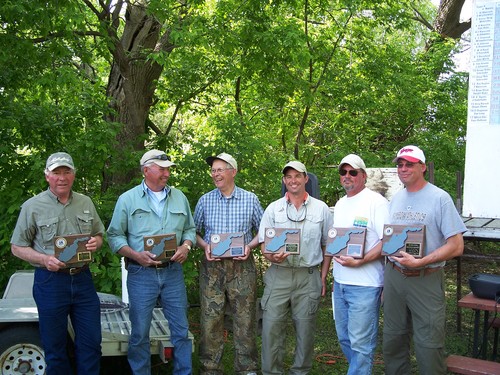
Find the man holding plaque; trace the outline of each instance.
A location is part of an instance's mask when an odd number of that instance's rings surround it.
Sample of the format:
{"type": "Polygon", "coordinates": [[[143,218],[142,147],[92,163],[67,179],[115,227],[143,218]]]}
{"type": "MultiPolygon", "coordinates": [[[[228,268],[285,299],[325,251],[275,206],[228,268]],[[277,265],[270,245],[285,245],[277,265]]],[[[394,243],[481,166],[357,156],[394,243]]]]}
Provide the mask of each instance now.
{"type": "Polygon", "coordinates": [[[412,372],[410,366],[410,338],[413,334],[414,347],[420,374],[446,374],[444,346],[445,336],[445,317],[444,268],[446,260],[462,255],[464,245],[462,236],[466,228],[450,196],[444,191],[425,180],[426,165],[423,150],[410,144],[400,149],[394,161],[397,166],[398,177],[405,187],[391,199],[389,224],[402,225],[425,225],[425,236],[424,257],[417,258],[407,252],[399,252],[398,256],[389,256],[385,269],[383,349],[386,374],[408,374],[412,372]]]}
{"type": "MultiPolygon", "coordinates": [[[[57,152],[48,157],[45,170],[45,178],[49,185],[47,190],[29,199],[22,205],[19,217],[11,239],[11,250],[14,255],[32,264],[35,268],[33,291],[33,296],[37,306],[39,318],[39,328],[47,366],[46,374],[71,374],[73,370],[67,353],[68,319],[69,314],[75,335],[74,339],[76,368],[78,374],[99,374],[101,352],[100,303],[92,279],[87,260],[68,265],[56,257],[55,244],[57,237],[62,242],[66,242],[66,237],[79,237],[78,241],[84,241],[85,253],[93,253],[101,247],[105,229],[90,198],[71,190],[75,179],[75,169],[72,157],[64,152],[57,152]]],[[[71,250],[77,252],[76,248],[71,250]]]]}
{"type": "MultiPolygon", "coordinates": [[[[294,362],[289,370],[289,374],[306,374],[312,369],[316,316],[322,291],[321,277],[319,267],[323,259],[324,247],[333,222],[328,206],[323,202],[309,195],[305,190],[308,177],[305,165],[298,161],[290,161],[282,170],[286,191],[285,196],[273,202],[266,208],[259,229],[259,239],[264,257],[272,263],[264,275],[265,288],[261,302],[263,313],[262,342],[262,371],[264,375],[285,373],[283,367],[285,332],[289,317],[288,313],[290,310],[296,333],[296,345],[294,362]],[[266,250],[266,236],[270,233],[278,233],[277,228],[287,228],[285,232],[295,236],[300,230],[300,241],[297,253],[282,251],[272,252],[277,246],[266,250]]],[[[285,246],[279,246],[286,249],[286,240],[284,236],[279,242],[285,242],[285,246]]],[[[275,243],[276,236],[270,241],[275,243]]]]}
{"type": "Polygon", "coordinates": [[[210,169],[212,180],[216,188],[202,196],[197,203],[194,216],[197,232],[197,245],[205,251],[200,271],[201,329],[200,354],[201,374],[223,374],[222,357],[224,345],[224,318],[227,301],[233,322],[233,338],[235,350],[234,361],[234,374],[256,374],[258,370],[256,339],[256,271],[254,258],[250,251],[259,245],[257,233],[262,216],[263,210],[256,195],[235,185],[235,177],[238,171],[237,161],[226,152],[206,159],[210,169]]]}
{"type": "MultiPolygon", "coordinates": [[[[380,310],[384,268],[381,253],[383,228],[388,218],[388,202],[382,195],[365,187],[367,178],[365,162],[357,155],[350,154],[343,158],[338,167],[340,182],[346,193],[336,204],[334,210],[334,228],[353,228],[346,233],[355,232],[356,228],[366,230],[362,259],[346,255],[335,256],[333,269],[334,283],[333,294],[335,323],[337,335],[343,352],[349,364],[348,375],[371,375],[377,342],[379,314],[380,310]]],[[[325,256],[322,269],[323,295],[326,291],[326,281],[332,257],[325,256]]]]}
{"type": "Polygon", "coordinates": [[[188,336],[187,297],[182,265],[196,239],[194,223],[187,198],[180,190],[167,185],[170,175],[170,167],[175,165],[162,150],[150,150],[141,157],[140,164],[144,179],[139,185],[125,192],[118,198],[108,230],[108,241],[112,251],[126,257],[128,273],[127,284],[132,330],[129,341],[128,360],[134,375],[151,374],[151,358],[149,336],[153,310],[159,300],[165,316],[169,323],[172,343],[174,347],[174,374],[192,374],[192,345],[188,336]],[[145,237],[164,235],[164,241],[175,235],[177,249],[168,261],[157,260],[158,254],[145,250],[145,237]]]}

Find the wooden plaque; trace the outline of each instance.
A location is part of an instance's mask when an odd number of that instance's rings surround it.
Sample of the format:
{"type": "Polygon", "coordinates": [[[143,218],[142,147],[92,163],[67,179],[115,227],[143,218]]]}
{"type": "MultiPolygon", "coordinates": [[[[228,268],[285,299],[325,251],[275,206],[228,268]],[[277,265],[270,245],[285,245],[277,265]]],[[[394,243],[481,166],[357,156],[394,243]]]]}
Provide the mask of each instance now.
{"type": "Polygon", "coordinates": [[[301,230],[297,228],[265,228],[265,240],[264,253],[273,254],[283,252],[293,254],[300,254],[300,242],[301,230]]]}
{"type": "Polygon", "coordinates": [[[393,225],[387,224],[384,225],[382,253],[383,256],[399,256],[399,252],[405,252],[412,255],[416,258],[420,258],[424,256],[425,232],[425,225],[393,225]]]}
{"type": "Polygon", "coordinates": [[[156,255],[155,260],[165,262],[170,260],[175,253],[177,249],[177,242],[175,232],[170,234],[164,234],[148,236],[144,236],[144,250],[152,253],[156,255]]]}
{"type": "Polygon", "coordinates": [[[233,232],[235,233],[230,233],[212,234],[210,238],[210,242],[212,257],[217,258],[222,258],[243,257],[245,254],[244,232],[233,232]]]}
{"type": "Polygon", "coordinates": [[[89,234],[74,234],[76,235],[56,236],[54,239],[54,247],[55,257],[68,265],[79,263],[88,263],[92,261],[92,253],[86,249],[86,245],[92,235],[89,234]]]}
{"type": "Polygon", "coordinates": [[[331,228],[328,233],[325,255],[330,257],[343,255],[350,256],[354,258],[364,258],[364,249],[366,234],[366,228],[360,227],[351,227],[349,228],[331,228]]]}

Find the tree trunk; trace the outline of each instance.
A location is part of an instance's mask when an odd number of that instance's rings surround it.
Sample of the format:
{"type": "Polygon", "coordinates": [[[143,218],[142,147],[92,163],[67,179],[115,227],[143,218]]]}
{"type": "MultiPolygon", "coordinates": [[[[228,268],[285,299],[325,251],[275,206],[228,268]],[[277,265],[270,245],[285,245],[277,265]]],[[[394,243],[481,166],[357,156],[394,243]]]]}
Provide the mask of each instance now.
{"type": "MultiPolygon", "coordinates": [[[[163,66],[146,57],[149,53],[162,51],[169,52],[173,49],[173,45],[169,42],[169,31],[161,35],[161,22],[146,12],[146,6],[135,1],[134,5],[128,4],[126,12],[124,30],[119,40],[117,34],[116,22],[112,22],[108,29],[108,34],[114,42],[111,51],[114,59],[108,80],[107,94],[111,111],[107,117],[107,121],[122,124],[117,137],[117,145],[116,160],[108,160],[108,165],[117,165],[118,161],[126,160],[131,151],[139,151],[144,150],[144,137],[146,130],[146,123],[156,87],[155,83],[163,71],[163,66]]],[[[131,169],[125,168],[113,169],[105,169],[102,190],[106,191],[111,185],[128,183],[139,172],[139,168],[131,169]]]]}

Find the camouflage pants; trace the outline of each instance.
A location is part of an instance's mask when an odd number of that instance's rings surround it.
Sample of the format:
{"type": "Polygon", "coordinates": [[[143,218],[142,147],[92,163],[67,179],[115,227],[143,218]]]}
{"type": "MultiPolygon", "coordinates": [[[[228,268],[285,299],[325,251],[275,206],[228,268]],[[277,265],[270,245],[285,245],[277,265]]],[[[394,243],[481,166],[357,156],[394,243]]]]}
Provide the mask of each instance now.
{"type": "Polygon", "coordinates": [[[245,261],[225,260],[214,262],[203,261],[200,272],[201,327],[200,355],[201,367],[201,374],[208,375],[223,374],[222,359],[224,347],[224,319],[225,313],[229,313],[233,323],[232,327],[235,352],[234,359],[234,374],[245,374],[258,371],[256,339],[256,273],[254,261],[252,257],[245,261]]]}

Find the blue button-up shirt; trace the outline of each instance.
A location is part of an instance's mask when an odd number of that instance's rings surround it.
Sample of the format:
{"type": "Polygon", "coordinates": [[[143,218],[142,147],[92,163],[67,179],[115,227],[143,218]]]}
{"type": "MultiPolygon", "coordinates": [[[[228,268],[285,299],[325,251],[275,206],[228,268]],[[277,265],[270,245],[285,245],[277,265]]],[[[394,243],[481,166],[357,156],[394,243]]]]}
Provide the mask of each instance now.
{"type": "Polygon", "coordinates": [[[263,213],[263,209],[257,197],[254,193],[245,190],[236,186],[230,196],[226,197],[221,193],[219,189],[215,189],[203,195],[199,200],[195,209],[194,219],[196,226],[196,231],[203,234],[203,239],[210,244],[210,235],[215,234],[239,232],[244,232],[245,244],[248,244],[254,236],[252,232],[253,229],[257,233],[263,213]]]}
{"type": "Polygon", "coordinates": [[[136,251],[140,252],[144,250],[143,236],[176,233],[177,246],[186,240],[196,243],[196,235],[194,223],[188,200],[184,194],[178,189],[171,187],[167,190],[167,194],[161,217],[155,210],[151,198],[147,193],[144,183],[143,183],[123,193],[118,199],[107,232],[109,245],[113,252],[117,252],[123,247],[127,245],[136,251]]]}

